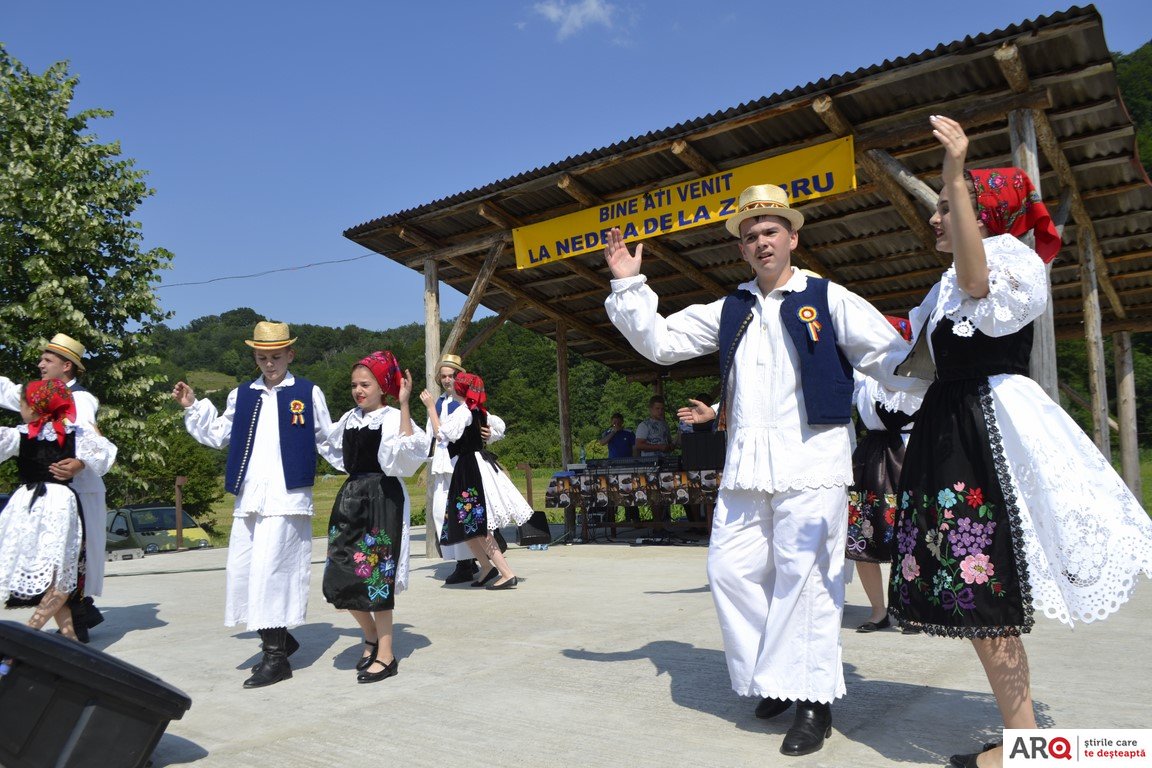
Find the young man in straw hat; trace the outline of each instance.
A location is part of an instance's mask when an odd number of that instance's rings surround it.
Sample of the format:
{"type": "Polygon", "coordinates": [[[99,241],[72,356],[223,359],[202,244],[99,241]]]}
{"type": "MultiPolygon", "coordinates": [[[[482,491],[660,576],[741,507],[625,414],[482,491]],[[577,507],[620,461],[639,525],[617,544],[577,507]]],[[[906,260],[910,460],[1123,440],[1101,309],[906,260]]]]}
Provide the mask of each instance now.
{"type": "MultiPolygon", "coordinates": [[[[618,228],[607,235],[605,257],[614,278],[606,305],[610,319],[640,353],[656,363],[668,364],[719,351],[721,362],[720,426],[727,427],[726,463],[716,506],[708,556],[708,575],[721,627],[732,685],[737,694],[761,698],[756,715],[773,718],[796,703],[795,719],[781,746],[782,754],[800,755],[818,751],[831,731],[831,702],[845,693],[839,635],[844,595],[843,566],[846,533],[847,487],[851,482],[851,423],[852,367],[887,382],[881,365],[886,353],[905,343],[879,311],[844,288],[796,269],[790,262],[804,219],[777,185],[757,185],[741,192],[737,212],[726,223],[754,277],[726,299],[689,307],[666,318],[657,314],[657,298],[641,273],[642,244],[630,253],[618,228]]],[[[710,407],[697,403],[677,413],[683,420],[702,424],[716,416],[710,407]]]]}
{"type": "MultiPolygon", "coordinates": [[[[53,465],[52,472],[59,479],[72,479],[71,485],[81,502],[85,528],[85,571],[84,600],[72,604],[73,624],[79,641],[88,642],[90,629],[105,620],[92,600],[102,594],[106,555],[106,490],[102,477],[76,458],[68,458],[53,465]]],[[[84,358],[87,350],[80,342],[63,333],[58,333],[41,348],[41,356],[37,365],[42,380],[59,379],[67,383],[76,406],[76,425],[95,432],[99,400],[78,382],[79,374],[85,371],[84,358]]],[[[0,407],[19,412],[21,388],[5,377],[0,377],[0,407]]]]}
{"type": "Polygon", "coordinates": [[[314,383],[294,376],[287,369],[296,356],[288,324],[260,321],[246,344],[252,348],[261,377],[230,392],[222,416],[208,399],[197,400],[191,387],[182,381],[174,385],[173,397],[185,410],[185,425],[192,437],[209,448],[228,448],[225,488],[236,496],[226,571],[227,584],[225,627],[244,623],[261,634],[263,657],[243,686],[250,689],[274,684],[292,676],[288,657],[300,646],[287,630],[305,622],[310,578],[312,493],[318,451],[323,454],[326,436],[333,426],[323,393],[314,383]]]}
{"type": "MultiPolygon", "coordinates": [[[[431,441],[430,475],[433,484],[432,505],[433,519],[438,542],[443,529],[449,486],[453,470],[453,464],[445,441],[439,441],[433,432],[430,417],[425,430],[431,441]]],[[[430,406],[431,396],[426,390],[420,395],[427,408],[435,409],[441,422],[461,404],[453,398],[455,378],[458,373],[466,372],[460,356],[453,354],[443,354],[438,370],[438,378],[443,392],[430,406]]],[[[443,560],[456,562],[456,568],[445,580],[445,584],[457,584],[471,581],[479,569],[466,542],[454,545],[439,545],[443,560]]],[[[488,413],[488,425],[481,429],[481,435],[488,444],[504,437],[505,423],[498,417],[488,413]]]]}

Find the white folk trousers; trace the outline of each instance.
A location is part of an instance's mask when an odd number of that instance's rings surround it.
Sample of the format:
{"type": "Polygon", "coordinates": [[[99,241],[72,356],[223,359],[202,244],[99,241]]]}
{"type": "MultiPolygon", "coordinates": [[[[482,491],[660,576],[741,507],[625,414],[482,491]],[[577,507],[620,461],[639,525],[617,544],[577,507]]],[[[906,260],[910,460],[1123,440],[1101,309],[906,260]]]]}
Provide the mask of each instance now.
{"type": "Polygon", "coordinates": [[[707,563],[709,581],[720,624],[732,687],[739,695],[830,703],[845,693],[840,637],[844,598],[843,567],[847,525],[847,488],[836,487],[774,493],[721,489],[715,510],[707,563]]]}
{"type": "Polygon", "coordinates": [[[107,518],[105,492],[102,488],[97,492],[76,492],[82,508],[85,530],[85,583],[84,592],[85,596],[97,597],[102,595],[106,556],[106,534],[107,518]]]}
{"type": "Polygon", "coordinates": [[[243,623],[251,630],[298,626],[306,621],[311,565],[311,517],[307,515],[267,516],[252,514],[245,517],[233,518],[226,570],[226,589],[225,626],[231,627],[243,623]]]}

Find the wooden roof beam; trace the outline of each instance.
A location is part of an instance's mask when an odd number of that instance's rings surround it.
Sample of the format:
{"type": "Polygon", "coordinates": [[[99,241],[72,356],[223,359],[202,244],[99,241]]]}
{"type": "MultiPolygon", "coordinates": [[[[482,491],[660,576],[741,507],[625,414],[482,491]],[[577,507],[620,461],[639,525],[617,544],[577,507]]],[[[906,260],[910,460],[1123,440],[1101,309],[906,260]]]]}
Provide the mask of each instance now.
{"type": "MultiPolygon", "coordinates": [[[[523,225],[522,221],[506,211],[493,200],[488,200],[478,206],[477,213],[488,220],[509,230],[523,225]]],[[[603,291],[608,291],[608,280],[578,261],[574,257],[557,261],[570,271],[597,286],[603,291]]]]}
{"type": "Polygon", "coordinates": [[[710,161],[698,152],[688,141],[681,139],[673,142],[670,149],[673,155],[691,169],[701,176],[709,176],[717,173],[719,169],[710,161]]]}
{"type": "Polygon", "coordinates": [[[503,231],[449,245],[441,245],[430,240],[424,244],[415,243],[403,234],[407,231],[412,236],[420,236],[410,227],[406,225],[397,231],[397,237],[427,250],[412,254],[404,254],[404,265],[410,268],[420,270],[426,258],[433,258],[439,261],[451,261],[452,259],[489,249],[497,242],[507,242],[511,239],[509,233],[503,231]]]}
{"type": "MultiPolygon", "coordinates": [[[[1086,253],[1096,260],[1095,268],[1098,284],[1107,297],[1114,313],[1121,318],[1126,317],[1124,306],[1111,281],[1107,265],[1095,255],[1102,253],[1092,220],[1080,196],[1074,173],[1044,110],[1033,108],[1032,113],[1037,143],[1051,167],[1055,170],[1062,186],[1072,190],[1071,210],[1073,219],[1081,228],[1081,236],[1088,238],[1086,253]]],[[[996,50],[994,58],[1011,89],[1019,94],[1030,88],[1030,79],[1017,47],[1012,43],[1005,43],[996,50]]]]}
{"type": "Polygon", "coordinates": [[[475,281],[468,292],[464,305],[458,315],[446,341],[442,349],[442,354],[454,353],[473,317],[475,310],[483,297],[495,272],[496,266],[506,246],[505,242],[498,242],[492,246],[476,276],[475,281]]]}
{"type": "MultiPolygon", "coordinates": [[[[916,210],[912,202],[905,194],[902,187],[890,173],[887,167],[871,154],[866,152],[857,155],[856,160],[858,165],[877,185],[926,251],[930,253],[937,253],[935,247],[936,239],[924,216],[916,210]]],[[[833,134],[841,137],[853,134],[853,128],[839,110],[831,97],[821,96],[812,101],[812,108],[833,134]]],[[[938,258],[950,263],[950,257],[940,253],[938,258]]]]}

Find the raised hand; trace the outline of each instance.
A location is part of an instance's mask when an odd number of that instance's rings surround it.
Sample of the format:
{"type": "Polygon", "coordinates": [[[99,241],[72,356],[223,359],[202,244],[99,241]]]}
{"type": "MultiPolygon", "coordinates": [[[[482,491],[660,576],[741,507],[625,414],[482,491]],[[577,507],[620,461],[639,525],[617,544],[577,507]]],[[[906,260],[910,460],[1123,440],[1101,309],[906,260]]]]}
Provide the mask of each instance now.
{"type": "Polygon", "coordinates": [[[405,369],[402,378],[397,398],[399,402],[404,403],[408,402],[413,389],[413,380],[409,369],[405,369]]]}
{"type": "Polygon", "coordinates": [[[426,389],[421,392],[419,397],[422,403],[429,409],[433,407],[436,398],[426,389]]]}
{"type": "Polygon", "coordinates": [[[706,404],[701,401],[689,398],[690,406],[684,407],[677,410],[677,418],[683,423],[696,425],[708,423],[716,418],[716,411],[708,404],[706,404]]]}
{"type": "Polygon", "coordinates": [[[178,381],[174,387],[172,394],[173,397],[182,407],[187,408],[193,405],[196,399],[194,391],[189,385],[182,381],[178,381]]]}
{"type": "Polygon", "coordinates": [[[634,254],[629,252],[619,227],[609,230],[605,239],[605,259],[614,278],[618,279],[635,276],[640,274],[642,259],[643,244],[637,244],[634,254]]]}
{"type": "Polygon", "coordinates": [[[963,181],[963,173],[969,141],[960,124],[953,119],[940,115],[932,115],[930,119],[934,136],[941,144],[945,150],[942,172],[942,178],[945,185],[954,182],[963,181]]]}

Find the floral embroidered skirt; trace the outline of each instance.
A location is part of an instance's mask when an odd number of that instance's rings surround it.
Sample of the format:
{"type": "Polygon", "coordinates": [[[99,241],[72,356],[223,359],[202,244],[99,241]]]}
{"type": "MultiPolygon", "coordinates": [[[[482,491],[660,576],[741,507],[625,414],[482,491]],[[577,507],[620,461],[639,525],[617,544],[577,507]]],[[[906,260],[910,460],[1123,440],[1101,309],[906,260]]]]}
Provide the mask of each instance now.
{"type": "Polygon", "coordinates": [[[904,444],[899,434],[881,430],[871,430],[859,443],[853,455],[853,484],[849,490],[848,526],[846,553],[848,559],[864,562],[881,563],[889,562],[892,558],[896,509],[896,485],[899,479],[904,455],[904,444]]]}
{"type": "Polygon", "coordinates": [[[83,513],[78,497],[70,486],[56,483],[31,483],[18,486],[0,515],[0,602],[9,608],[37,606],[49,588],[53,587],[69,596],[69,602],[77,602],[83,597],[86,563],[83,513]]]}
{"type": "Polygon", "coordinates": [[[400,555],[405,509],[403,487],[398,479],[384,474],[368,473],[351,475],[337,494],[329,523],[328,552],[323,579],[323,595],[335,608],[362,611],[381,611],[394,609],[396,587],[397,561],[400,555]]]}
{"type": "Polygon", "coordinates": [[[464,452],[458,456],[450,482],[444,524],[441,534],[440,543],[446,545],[457,544],[476,537],[487,536],[489,530],[487,505],[484,492],[484,484],[479,465],[479,455],[475,452],[464,452]]]}
{"type": "Polygon", "coordinates": [[[899,484],[895,547],[889,592],[890,610],[905,624],[923,629],[930,634],[969,638],[1014,635],[1031,630],[1033,610],[1020,531],[1020,517],[986,378],[934,382],[926,395],[909,442],[899,484]]]}

